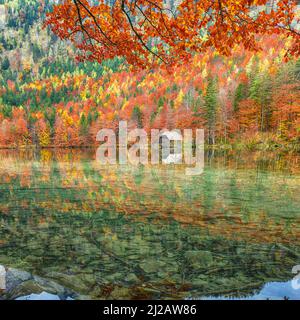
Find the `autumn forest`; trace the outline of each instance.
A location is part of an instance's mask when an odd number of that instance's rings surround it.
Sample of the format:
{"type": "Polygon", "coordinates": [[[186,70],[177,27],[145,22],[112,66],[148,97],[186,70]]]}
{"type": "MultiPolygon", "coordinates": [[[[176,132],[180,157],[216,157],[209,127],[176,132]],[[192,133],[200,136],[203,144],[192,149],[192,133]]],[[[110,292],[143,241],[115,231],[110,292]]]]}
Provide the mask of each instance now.
{"type": "Polygon", "coordinates": [[[42,147],[65,146],[87,146],[94,145],[97,131],[101,128],[117,128],[119,120],[128,120],[132,127],[155,128],[206,128],[207,144],[245,147],[263,149],[288,148],[298,149],[300,129],[300,60],[294,55],[287,56],[295,44],[295,39],[277,32],[271,35],[255,35],[259,49],[254,51],[246,48],[242,43],[234,45],[230,55],[225,56],[212,47],[196,54],[185,62],[150,70],[143,70],[129,63],[122,57],[110,57],[99,64],[90,61],[76,63],[76,53],[70,44],[63,44],[48,30],[43,29],[42,20],[51,5],[44,2],[38,6],[32,1],[28,1],[26,6],[5,4],[1,6],[16,16],[20,13],[30,15],[35,14],[41,21],[41,25],[36,23],[36,18],[26,19],[26,27],[30,32],[22,34],[19,25],[14,25],[15,19],[8,20],[9,32],[2,35],[0,122],[0,146],[5,147],[21,147],[35,145],[42,147]],[[43,40],[42,45],[38,42],[39,38],[43,40]],[[12,35],[20,33],[19,38],[12,35]]]}

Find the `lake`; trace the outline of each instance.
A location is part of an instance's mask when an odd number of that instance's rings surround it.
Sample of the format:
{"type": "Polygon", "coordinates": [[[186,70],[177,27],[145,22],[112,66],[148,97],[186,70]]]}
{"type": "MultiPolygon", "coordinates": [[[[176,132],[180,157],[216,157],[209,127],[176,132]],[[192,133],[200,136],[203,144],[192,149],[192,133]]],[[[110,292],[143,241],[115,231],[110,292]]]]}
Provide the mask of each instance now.
{"type": "MultiPolygon", "coordinates": [[[[292,268],[300,263],[300,155],[290,154],[251,152],[207,152],[204,173],[199,176],[185,176],[185,166],[102,166],[95,161],[96,150],[26,150],[20,151],[0,150],[0,264],[27,271],[56,282],[82,295],[97,299],[162,299],[237,298],[254,297],[271,283],[282,283],[276,294],[287,298],[300,298],[300,290],[293,290],[289,284],[293,277],[292,268]]],[[[268,293],[262,298],[272,298],[272,293],[268,293]]]]}

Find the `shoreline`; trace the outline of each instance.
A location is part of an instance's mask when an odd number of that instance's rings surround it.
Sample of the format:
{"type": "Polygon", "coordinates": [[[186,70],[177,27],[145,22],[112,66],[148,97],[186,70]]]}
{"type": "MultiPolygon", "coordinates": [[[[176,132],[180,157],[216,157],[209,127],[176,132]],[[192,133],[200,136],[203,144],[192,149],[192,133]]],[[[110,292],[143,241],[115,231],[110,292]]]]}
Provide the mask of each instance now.
{"type": "MultiPolygon", "coordinates": [[[[205,151],[246,151],[251,152],[255,151],[270,152],[287,152],[300,153],[300,144],[290,144],[278,146],[260,146],[262,145],[251,146],[251,147],[246,144],[223,144],[209,145],[205,145],[205,151]]],[[[94,149],[99,147],[99,145],[92,145],[72,146],[74,145],[66,146],[46,146],[28,145],[26,146],[0,146],[0,151],[16,151],[39,150],[60,150],[64,149],[69,150],[75,150],[94,149]]],[[[151,145],[148,146],[151,148],[151,145]]]]}

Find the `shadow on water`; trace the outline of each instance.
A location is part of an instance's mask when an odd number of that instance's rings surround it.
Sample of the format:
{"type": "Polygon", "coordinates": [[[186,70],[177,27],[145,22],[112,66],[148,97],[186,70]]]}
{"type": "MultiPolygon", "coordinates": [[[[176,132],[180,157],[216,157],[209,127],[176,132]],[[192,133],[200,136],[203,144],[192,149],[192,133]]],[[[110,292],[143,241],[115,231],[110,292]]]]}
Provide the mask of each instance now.
{"type": "MultiPolygon", "coordinates": [[[[139,167],[123,166],[100,166],[95,160],[95,150],[42,150],[38,152],[28,151],[0,151],[0,264],[28,271],[54,281],[81,294],[97,299],[150,299],[213,297],[248,297],[269,298],[267,282],[288,282],[293,276],[291,269],[300,263],[300,199],[299,195],[300,177],[299,156],[290,154],[241,153],[221,153],[208,154],[203,176],[186,177],[184,166],[143,166],[139,167]]],[[[282,291],[283,296],[289,294],[289,298],[299,297],[300,291],[291,292],[282,291]]]]}

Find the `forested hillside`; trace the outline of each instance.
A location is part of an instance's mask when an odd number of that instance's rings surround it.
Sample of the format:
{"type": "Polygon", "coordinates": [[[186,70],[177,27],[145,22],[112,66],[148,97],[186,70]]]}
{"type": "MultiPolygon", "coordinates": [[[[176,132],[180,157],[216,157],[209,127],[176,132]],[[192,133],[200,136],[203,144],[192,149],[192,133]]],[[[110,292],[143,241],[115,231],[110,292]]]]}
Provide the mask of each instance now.
{"type": "Polygon", "coordinates": [[[37,1],[39,0],[0,0],[0,53],[1,73],[0,80],[2,85],[8,80],[17,81],[21,83],[38,78],[43,78],[55,74],[60,74],[63,72],[79,72],[80,69],[87,73],[93,71],[99,72],[100,68],[95,64],[88,63],[79,65],[75,63],[75,54],[71,45],[61,41],[43,25],[46,13],[50,11],[52,7],[53,0],[37,1]]]}
{"type": "Polygon", "coordinates": [[[43,26],[46,12],[51,9],[51,1],[17,0],[12,1],[0,0],[0,62],[1,66],[0,85],[0,146],[7,147],[38,145],[42,147],[57,146],[78,146],[95,144],[95,135],[100,128],[107,127],[117,128],[119,120],[126,119],[132,125],[147,128],[205,128],[208,144],[236,144],[253,148],[273,149],[283,147],[299,148],[300,126],[300,61],[294,58],[286,61],[285,56],[290,44],[290,39],[279,35],[265,36],[260,38],[261,51],[250,52],[238,46],[230,57],[223,57],[210,50],[206,53],[196,54],[190,62],[170,70],[144,71],[136,71],[126,64],[122,58],[106,61],[101,64],[94,62],[75,62],[76,52],[70,43],[61,41],[43,26]]]}

